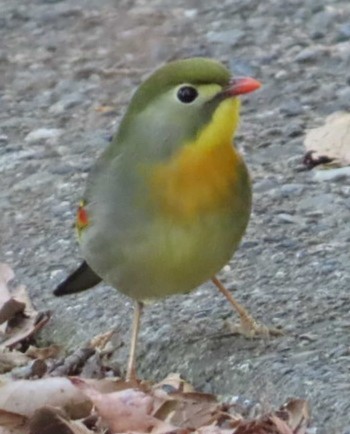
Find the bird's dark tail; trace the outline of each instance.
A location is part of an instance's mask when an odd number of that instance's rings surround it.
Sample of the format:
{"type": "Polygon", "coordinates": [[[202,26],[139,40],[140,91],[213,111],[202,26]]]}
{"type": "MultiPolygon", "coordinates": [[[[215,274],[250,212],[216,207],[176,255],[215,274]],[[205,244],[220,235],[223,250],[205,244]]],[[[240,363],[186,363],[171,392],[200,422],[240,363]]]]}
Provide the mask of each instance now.
{"type": "Polygon", "coordinates": [[[57,286],[57,287],[53,292],[55,296],[61,296],[75,293],[83,291],[92,287],[100,283],[102,279],[90,268],[88,264],[84,261],[74,272],[67,277],[67,279],[57,286]]]}

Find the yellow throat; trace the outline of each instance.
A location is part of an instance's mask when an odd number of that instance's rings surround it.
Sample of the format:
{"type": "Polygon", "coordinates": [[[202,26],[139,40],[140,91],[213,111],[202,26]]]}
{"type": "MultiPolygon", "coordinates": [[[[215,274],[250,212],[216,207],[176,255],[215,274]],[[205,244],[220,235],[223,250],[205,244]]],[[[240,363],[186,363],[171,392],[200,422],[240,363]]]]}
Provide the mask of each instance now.
{"type": "Polygon", "coordinates": [[[239,120],[239,100],[235,98],[228,98],[221,103],[216,110],[209,124],[204,127],[193,141],[184,144],[167,162],[158,164],[151,169],[151,193],[154,202],[164,216],[185,220],[190,220],[196,217],[199,213],[224,210],[228,206],[232,206],[233,199],[232,194],[233,187],[238,181],[238,171],[244,163],[232,144],[232,139],[239,120]]]}

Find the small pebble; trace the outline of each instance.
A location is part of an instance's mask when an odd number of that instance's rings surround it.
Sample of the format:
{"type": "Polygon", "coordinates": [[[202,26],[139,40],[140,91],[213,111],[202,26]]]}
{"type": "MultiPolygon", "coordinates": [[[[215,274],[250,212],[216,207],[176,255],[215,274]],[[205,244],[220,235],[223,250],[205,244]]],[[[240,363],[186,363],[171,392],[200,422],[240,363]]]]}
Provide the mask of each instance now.
{"type": "Polygon", "coordinates": [[[302,114],[304,110],[300,102],[294,99],[292,99],[287,103],[281,105],[280,109],[281,113],[285,114],[287,117],[298,116],[302,114]]]}
{"type": "Polygon", "coordinates": [[[343,168],[338,168],[326,170],[316,170],[313,172],[313,176],[315,180],[320,182],[327,181],[332,181],[334,182],[342,180],[350,177],[350,167],[341,167],[343,168]]]}
{"type": "Polygon", "coordinates": [[[303,193],[303,192],[305,188],[304,184],[290,183],[288,184],[286,184],[282,185],[281,190],[282,195],[286,197],[293,196],[298,196],[303,193]]]}
{"type": "Polygon", "coordinates": [[[320,50],[316,49],[317,48],[308,47],[299,52],[297,56],[294,59],[295,62],[302,63],[310,63],[314,62],[320,58],[320,50]]]}
{"type": "Polygon", "coordinates": [[[184,11],[184,16],[187,18],[193,19],[194,18],[198,15],[198,10],[196,9],[188,9],[184,11]]]}
{"type": "Polygon", "coordinates": [[[218,43],[230,46],[232,47],[236,45],[242,39],[245,34],[245,32],[241,30],[235,29],[231,30],[229,30],[218,32],[216,32],[212,31],[207,33],[207,39],[209,43],[218,43]]]}
{"type": "Polygon", "coordinates": [[[0,145],[4,145],[8,144],[9,139],[7,135],[3,134],[0,134],[0,145]]]}
{"type": "Polygon", "coordinates": [[[276,216],[278,220],[282,223],[287,223],[292,224],[290,223],[295,223],[296,221],[295,217],[289,214],[285,213],[281,213],[276,216]]]}
{"type": "Polygon", "coordinates": [[[348,41],[350,38],[350,22],[345,22],[347,23],[342,24],[339,29],[336,38],[337,42],[341,42],[348,41]]]}
{"type": "Polygon", "coordinates": [[[28,133],[24,140],[25,140],[26,143],[31,144],[42,141],[55,141],[59,137],[62,135],[63,131],[62,129],[51,128],[39,128],[28,133]]]}

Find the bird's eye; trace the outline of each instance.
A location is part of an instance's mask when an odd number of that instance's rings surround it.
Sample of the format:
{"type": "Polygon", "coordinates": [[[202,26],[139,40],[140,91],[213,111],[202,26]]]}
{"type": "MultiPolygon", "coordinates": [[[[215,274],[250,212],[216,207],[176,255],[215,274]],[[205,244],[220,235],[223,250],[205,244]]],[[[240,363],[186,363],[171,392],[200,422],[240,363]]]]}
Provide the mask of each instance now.
{"type": "Polygon", "coordinates": [[[189,86],[184,86],[180,87],[177,93],[177,98],[183,103],[190,103],[194,101],[197,98],[198,94],[197,90],[193,87],[189,86]]]}

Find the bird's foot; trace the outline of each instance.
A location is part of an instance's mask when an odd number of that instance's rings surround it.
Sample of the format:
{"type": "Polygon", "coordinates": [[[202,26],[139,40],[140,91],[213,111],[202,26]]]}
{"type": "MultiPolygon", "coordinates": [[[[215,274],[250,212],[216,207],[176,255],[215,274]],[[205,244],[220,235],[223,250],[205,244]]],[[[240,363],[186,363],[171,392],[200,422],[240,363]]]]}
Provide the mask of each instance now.
{"type": "Polygon", "coordinates": [[[251,338],[261,337],[265,338],[279,336],[284,335],[283,331],[276,328],[268,327],[261,323],[255,320],[251,314],[239,303],[235,299],[232,295],[222,283],[219,279],[214,276],[212,279],[212,281],[216,286],[221,293],[225,296],[233,308],[238,314],[240,318],[240,323],[237,325],[230,324],[229,327],[231,333],[240,334],[246,337],[251,338]]]}
{"type": "Polygon", "coordinates": [[[267,338],[280,336],[284,335],[283,330],[273,327],[269,327],[262,323],[256,320],[250,315],[246,309],[241,306],[241,310],[239,314],[240,316],[240,321],[238,324],[234,324],[228,320],[226,323],[231,333],[242,335],[247,338],[267,338]]]}

